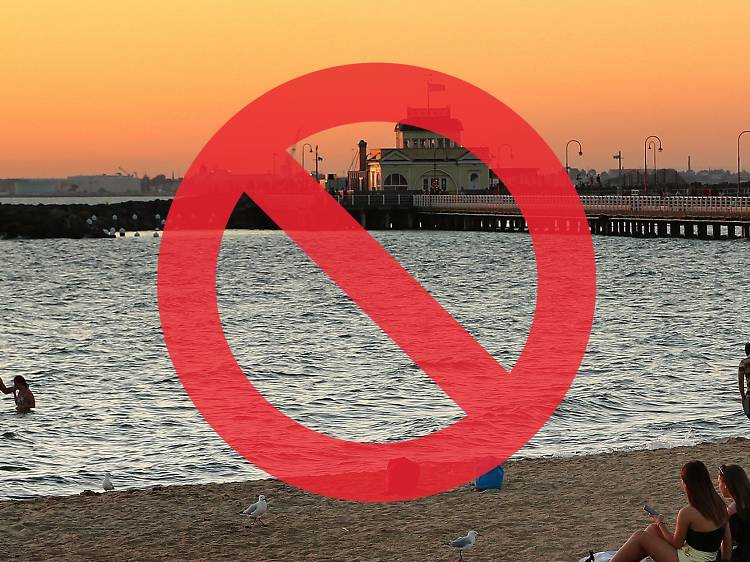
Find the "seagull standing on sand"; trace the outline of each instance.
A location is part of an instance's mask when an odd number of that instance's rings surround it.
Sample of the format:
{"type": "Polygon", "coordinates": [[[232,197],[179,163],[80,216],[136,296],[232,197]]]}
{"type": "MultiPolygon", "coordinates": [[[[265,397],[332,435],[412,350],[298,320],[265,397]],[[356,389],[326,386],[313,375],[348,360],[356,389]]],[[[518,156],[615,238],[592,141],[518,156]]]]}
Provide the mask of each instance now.
{"type": "Polygon", "coordinates": [[[459,561],[462,561],[462,554],[464,550],[470,549],[474,546],[477,537],[479,533],[471,529],[465,537],[461,537],[447,543],[446,544],[452,548],[459,550],[459,561]]]}
{"type": "Polygon", "coordinates": [[[257,502],[251,505],[241,512],[242,515],[248,516],[254,518],[253,523],[251,527],[255,525],[256,522],[260,522],[263,527],[267,525],[261,520],[261,516],[266,513],[268,507],[265,495],[260,495],[257,502]]]}
{"type": "Polygon", "coordinates": [[[114,486],[111,480],[111,473],[107,472],[102,483],[102,488],[106,491],[112,491],[114,490],[114,486]]]}

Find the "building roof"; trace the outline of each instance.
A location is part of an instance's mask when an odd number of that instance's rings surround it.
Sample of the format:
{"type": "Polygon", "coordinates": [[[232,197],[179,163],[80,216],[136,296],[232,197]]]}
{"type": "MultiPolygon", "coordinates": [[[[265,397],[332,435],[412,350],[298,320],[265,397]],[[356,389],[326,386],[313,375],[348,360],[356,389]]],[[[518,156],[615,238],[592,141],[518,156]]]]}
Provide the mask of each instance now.
{"type": "Polygon", "coordinates": [[[436,130],[451,131],[463,131],[462,123],[456,119],[448,117],[426,117],[424,118],[411,119],[411,121],[419,123],[420,126],[400,122],[396,124],[394,131],[399,132],[417,131],[424,132],[436,132],[436,130]]]}
{"type": "Polygon", "coordinates": [[[443,161],[454,162],[462,160],[480,159],[475,153],[484,149],[475,149],[471,150],[463,147],[441,148],[382,148],[371,151],[368,155],[368,162],[377,162],[390,155],[397,154],[402,155],[404,161],[417,162],[422,161],[426,161],[430,162],[435,161],[439,162],[443,161]]]}

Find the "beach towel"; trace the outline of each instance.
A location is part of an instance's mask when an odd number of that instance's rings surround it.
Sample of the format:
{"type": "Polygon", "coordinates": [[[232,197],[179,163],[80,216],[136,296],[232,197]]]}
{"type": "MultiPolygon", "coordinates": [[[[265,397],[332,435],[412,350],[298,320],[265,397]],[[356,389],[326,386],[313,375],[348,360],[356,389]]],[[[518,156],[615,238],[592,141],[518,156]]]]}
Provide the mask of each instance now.
{"type": "MultiPolygon", "coordinates": [[[[594,553],[594,558],[593,562],[609,562],[613,558],[617,551],[606,551],[604,552],[594,553]]],[[[587,557],[581,558],[579,562],[591,562],[591,556],[585,556],[587,557]]],[[[650,557],[643,560],[643,562],[652,562],[652,559],[650,557]]]]}

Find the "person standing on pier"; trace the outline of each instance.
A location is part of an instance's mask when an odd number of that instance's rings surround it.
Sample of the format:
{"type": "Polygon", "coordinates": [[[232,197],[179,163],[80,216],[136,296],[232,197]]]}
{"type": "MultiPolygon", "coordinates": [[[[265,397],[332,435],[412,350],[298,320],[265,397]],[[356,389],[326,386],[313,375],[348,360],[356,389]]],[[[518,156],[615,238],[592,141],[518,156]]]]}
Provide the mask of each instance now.
{"type": "Polygon", "coordinates": [[[738,383],[744,412],[750,419],[750,341],[745,346],[745,352],[747,357],[740,362],[738,373],[738,383]]]}

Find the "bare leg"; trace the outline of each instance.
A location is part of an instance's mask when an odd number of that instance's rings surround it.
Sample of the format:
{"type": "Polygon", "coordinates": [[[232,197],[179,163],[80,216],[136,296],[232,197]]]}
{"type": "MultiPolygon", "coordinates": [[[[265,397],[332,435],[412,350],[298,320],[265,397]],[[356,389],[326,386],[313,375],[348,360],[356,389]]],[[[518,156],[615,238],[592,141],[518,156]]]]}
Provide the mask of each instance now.
{"type": "Polygon", "coordinates": [[[633,534],[612,559],[611,562],[639,562],[649,555],[656,562],[678,562],[676,549],[659,535],[655,534],[653,529],[649,526],[646,531],[639,531],[633,534]]]}

